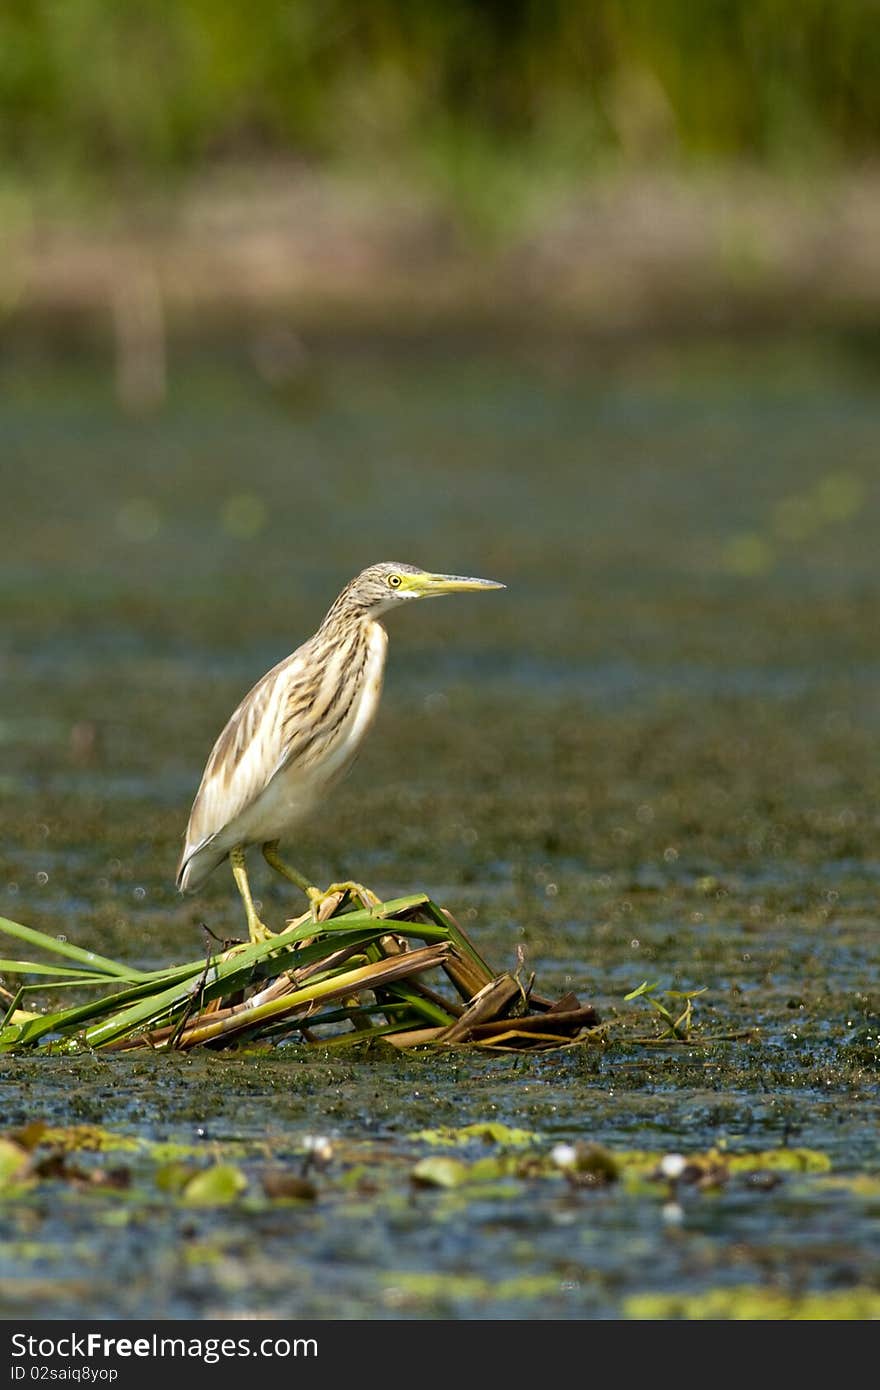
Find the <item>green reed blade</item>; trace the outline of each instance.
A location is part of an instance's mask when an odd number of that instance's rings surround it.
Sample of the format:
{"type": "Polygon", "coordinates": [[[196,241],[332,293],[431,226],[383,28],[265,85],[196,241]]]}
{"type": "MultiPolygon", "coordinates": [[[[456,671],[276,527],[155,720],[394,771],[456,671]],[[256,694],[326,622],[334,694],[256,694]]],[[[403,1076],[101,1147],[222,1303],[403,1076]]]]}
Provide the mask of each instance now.
{"type": "Polygon", "coordinates": [[[70,943],[0,916],[0,931],[15,938],[40,947],[54,954],[63,956],[80,962],[92,972],[101,972],[110,976],[134,981],[144,978],[143,972],[120,964],[94,952],[85,950],[70,943]]]}

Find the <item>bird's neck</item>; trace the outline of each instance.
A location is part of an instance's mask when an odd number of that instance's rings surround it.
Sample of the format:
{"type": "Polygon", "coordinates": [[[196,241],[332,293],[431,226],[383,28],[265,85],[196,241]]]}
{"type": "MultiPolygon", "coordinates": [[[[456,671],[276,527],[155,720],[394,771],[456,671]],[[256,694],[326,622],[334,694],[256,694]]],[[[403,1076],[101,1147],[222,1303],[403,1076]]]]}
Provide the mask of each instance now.
{"type": "Polygon", "coordinates": [[[371,615],[370,608],[346,589],[338,596],[323,619],[319,632],[323,632],[351,626],[363,626],[365,634],[375,620],[371,615]]]}
{"type": "Polygon", "coordinates": [[[329,654],[347,652],[346,659],[357,664],[356,654],[360,653],[363,659],[360,664],[366,659],[365,654],[371,650],[376,643],[381,642],[383,650],[387,642],[387,636],[384,626],[375,619],[366,608],[354,602],[347,601],[344,593],[330,609],[313,639],[316,650],[326,650],[329,654]]]}
{"type": "Polygon", "coordinates": [[[367,612],[356,613],[336,611],[332,608],[310,643],[314,657],[319,667],[341,674],[345,670],[359,687],[363,677],[372,671],[373,678],[381,679],[387,648],[387,633],[385,627],[367,612]]]}

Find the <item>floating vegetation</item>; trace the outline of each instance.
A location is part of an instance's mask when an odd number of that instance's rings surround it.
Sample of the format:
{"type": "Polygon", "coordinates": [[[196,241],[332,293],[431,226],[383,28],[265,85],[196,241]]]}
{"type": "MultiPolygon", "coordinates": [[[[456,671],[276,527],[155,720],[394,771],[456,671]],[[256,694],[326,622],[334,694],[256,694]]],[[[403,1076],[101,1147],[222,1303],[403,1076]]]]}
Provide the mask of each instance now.
{"type": "Polygon", "coordinates": [[[477,1141],[509,1147],[523,1147],[540,1143],[541,1136],[534,1131],[512,1128],[499,1122],[490,1122],[474,1123],[456,1127],[442,1127],[414,1132],[409,1138],[434,1146],[445,1147],[462,1147],[477,1141]]]}
{"type": "Polygon", "coordinates": [[[630,1040],[641,1045],[672,1043],[684,1043],[689,1044],[734,1041],[751,1036],[754,1030],[748,1029],[695,1038],[694,1033],[694,1000],[706,992],[706,986],[688,991],[666,990],[661,997],[655,994],[659,987],[659,982],[645,982],[625,995],[624,1002],[631,1002],[640,998],[648,1005],[661,1025],[659,1033],[649,1037],[635,1038],[630,1040]]]}
{"type": "Polygon", "coordinates": [[[629,1002],[637,998],[644,998],[648,1004],[663,1021],[665,1027],[658,1040],[667,1039],[686,1041],[690,1038],[693,1014],[693,1000],[705,991],[705,987],[685,992],[668,990],[665,994],[666,1003],[654,993],[658,987],[658,983],[645,982],[625,996],[625,1001],[629,1002]]]}
{"type": "Polygon", "coordinates": [[[421,894],[370,907],[358,906],[346,891],[325,898],[317,920],[307,912],[270,940],[254,944],[227,944],[194,962],[145,972],[0,917],[0,931],[65,962],[1,959],[0,970],[23,981],[9,999],[0,1035],[0,1052],[63,1051],[74,1049],[182,1051],[266,1040],[338,1047],[382,1041],[399,1048],[430,1045],[508,1051],[560,1048],[580,1044],[602,1034],[597,1013],[570,993],[553,1002],[533,992],[534,979],[522,980],[522,962],[515,973],[492,972],[454,918],[421,894]],[[74,985],[101,990],[99,998],[62,1008],[35,1012],[25,1006],[35,990],[56,991],[74,985]]]}
{"type": "Polygon", "coordinates": [[[708,1290],[694,1294],[645,1293],[631,1296],[624,1302],[624,1316],[631,1319],[741,1320],[877,1320],[880,1315],[880,1294],[870,1286],[816,1293],[789,1294],[767,1287],[738,1286],[708,1290]]]}
{"type": "MultiPolygon", "coordinates": [[[[523,1131],[491,1120],[436,1131],[342,1134],[265,1131],[246,1136],[224,1133],[177,1145],[94,1124],[58,1125],[35,1119],[0,1133],[0,1207],[4,1218],[3,1312],[18,1315],[36,1299],[64,1304],[77,1277],[98,1277],[103,1260],[122,1250],[125,1269],[146,1231],[159,1232],[182,1281],[213,1291],[231,1281],[252,1300],[255,1281],[269,1300],[285,1250],[317,1232],[325,1249],[364,1252],[387,1233],[392,1253],[384,1263],[359,1261],[358,1276],[370,1281],[380,1310],[488,1316],[546,1299],[560,1316],[595,1316],[605,1311],[631,1318],[877,1317],[878,1299],[868,1271],[845,1263],[845,1244],[834,1264],[798,1259],[796,1212],[828,1212],[831,1224],[870,1222],[876,1205],[876,1179],[830,1171],[829,1155],[812,1149],[690,1148],[681,1154],[598,1143],[592,1116],[560,1130],[555,1120],[545,1130],[523,1131]],[[693,1250],[704,1251],[708,1232],[737,1220],[760,1236],[745,1234],[729,1285],[723,1263],[711,1263],[709,1288],[695,1286],[693,1250]],[[601,1265],[609,1232],[627,1221],[637,1233],[623,1289],[620,1269],[601,1265]],[[417,1229],[431,1254],[451,1248],[454,1257],[420,1262],[401,1245],[400,1234],[417,1229]],[[780,1281],[780,1264],[767,1264],[764,1231],[775,1232],[788,1276],[780,1281]],[[532,1242],[539,1233],[553,1237],[550,1261],[542,1261],[532,1242]],[[480,1242],[459,1254],[464,1230],[477,1230],[480,1242]],[[640,1259],[646,1240],[659,1241],[657,1261],[640,1259]],[[493,1263],[496,1249],[515,1250],[514,1259],[493,1263]]],[[[334,1260],[329,1289],[336,1300],[347,1262],[334,1260]]]]}
{"type": "MultiPolygon", "coordinates": [[[[397,1149],[366,1140],[333,1142],[326,1136],[306,1135],[282,1157],[263,1141],[212,1141],[207,1147],[176,1145],[114,1132],[95,1125],[52,1126],[36,1121],[0,1134],[0,1199],[14,1198],[48,1182],[75,1189],[123,1194],[134,1202],[158,1191],[177,1205],[215,1207],[245,1202],[251,1207],[279,1201],[349,1203],[364,1192],[396,1200],[407,1182],[412,1189],[460,1190],[465,1198],[510,1199],[548,1183],[561,1191],[618,1187],[622,1192],[657,1203],[677,1197],[690,1204],[732,1186],[757,1198],[789,1180],[847,1184],[845,1176],[831,1179],[828,1155],[814,1150],[781,1148],[732,1154],[720,1148],[686,1155],[633,1149],[608,1149],[594,1141],[554,1142],[551,1137],[490,1122],[444,1131],[425,1131],[407,1136],[405,1148],[397,1149]],[[411,1152],[413,1143],[425,1150],[420,1156],[411,1152]]],[[[876,1187],[861,1192],[856,1185],[852,1195],[873,1201],[876,1187]]]]}

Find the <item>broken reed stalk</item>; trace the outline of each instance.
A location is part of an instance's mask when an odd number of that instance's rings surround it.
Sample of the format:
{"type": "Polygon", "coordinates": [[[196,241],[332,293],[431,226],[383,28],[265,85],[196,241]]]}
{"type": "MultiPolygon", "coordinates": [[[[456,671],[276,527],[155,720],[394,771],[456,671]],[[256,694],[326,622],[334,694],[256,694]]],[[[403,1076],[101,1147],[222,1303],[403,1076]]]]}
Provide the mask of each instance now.
{"type": "MultiPolygon", "coordinates": [[[[213,1041],[237,1032],[247,1031],[264,1022],[274,1022],[302,1012],[313,1013],[316,1005],[336,999],[342,999],[363,989],[371,989],[404,975],[433,967],[442,963],[450,947],[442,944],[410,952],[390,962],[351,970],[302,990],[282,991],[281,995],[256,1004],[251,1001],[208,1016],[208,1021],[199,1021],[183,1030],[175,1045],[181,1049],[213,1041]]],[[[155,1048],[168,1041],[174,1029],[165,1028],[109,1044],[110,1048],[117,1050],[147,1045],[155,1048]]]]}
{"type": "Polygon", "coordinates": [[[568,1045],[598,1022],[594,1011],[569,995],[555,1003],[535,995],[511,974],[494,975],[455,918],[420,894],[368,908],[354,906],[343,892],[324,902],[318,921],[306,913],[269,941],[243,944],[186,964],[153,971],[140,971],[0,918],[0,931],[66,960],[62,967],[39,961],[0,960],[0,971],[23,979],[16,992],[4,991],[10,1002],[0,1033],[0,1052],[64,1051],[79,1047],[114,1051],[177,1050],[297,1037],[306,1044],[334,1047],[382,1040],[399,1047],[426,1045],[459,1046],[548,1047],[568,1045]],[[78,984],[107,990],[102,997],[66,1008],[33,1013],[20,1006],[27,993],[78,984]],[[440,971],[441,981],[429,985],[423,976],[440,971]]]}

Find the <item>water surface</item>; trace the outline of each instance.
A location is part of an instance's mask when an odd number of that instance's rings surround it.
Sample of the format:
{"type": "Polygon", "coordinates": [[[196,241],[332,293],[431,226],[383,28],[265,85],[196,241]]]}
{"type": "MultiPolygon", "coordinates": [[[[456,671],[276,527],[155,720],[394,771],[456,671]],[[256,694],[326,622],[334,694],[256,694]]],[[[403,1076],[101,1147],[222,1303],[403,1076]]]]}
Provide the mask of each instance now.
{"type": "MultiPolygon", "coordinates": [[[[573,988],[611,1023],[607,1046],[534,1057],[306,1055],[297,1047],[239,1055],[6,1059],[2,1066],[5,1122],[96,1123],[122,1135],[172,1141],[239,1164],[252,1180],[248,1195],[222,1210],[189,1210],[156,1185],[145,1153],[133,1197],[51,1184],[5,1205],[4,1316],[582,1317],[627,1315],[637,1295],[744,1287],[798,1296],[877,1287],[877,1019],[880,678],[877,448],[880,402],[870,364],[814,344],[749,344],[603,357],[580,346],[316,341],[268,386],[243,348],[178,351],[167,409],[148,421],[120,414],[102,362],[7,354],[0,369],[0,465],[3,479],[0,911],[145,966],[197,955],[203,922],[222,937],[242,930],[232,880],[220,869],[197,898],[179,899],[172,878],[190,802],[213,738],[250,683],[312,631],[338,589],[363,565],[386,558],[504,580],[506,593],[444,600],[392,616],[387,688],[378,723],[353,773],[289,851],[318,881],[357,875],[386,897],[422,888],[457,912],[491,962],[507,969],[520,945],[545,994],[573,988]],[[533,1129],[544,1144],[591,1139],[613,1150],[764,1152],[797,1145],[827,1156],[833,1178],[791,1174],[770,1192],[734,1182],[718,1192],[685,1194],[680,1219],[656,1195],[517,1179],[470,1195],[412,1188],[409,1171],[425,1150],[415,1131],[487,1120],[533,1129]],[[274,1206],[255,1195],[263,1166],[300,1164],[305,1135],[331,1135],[337,1152],[313,1202],[274,1206]],[[663,989],[697,990],[695,1045],[638,1046],[656,1030],[645,1003],[622,997],[647,978],[663,989]]],[[[257,866],[253,877],[270,923],[300,906],[257,866]]]]}

